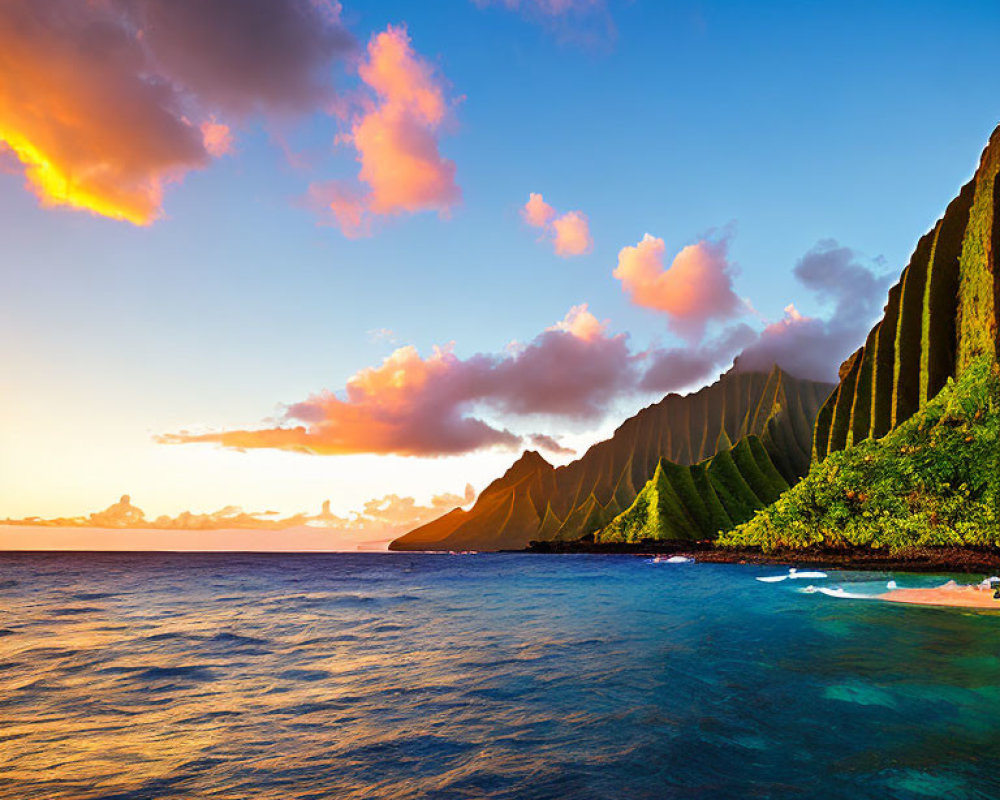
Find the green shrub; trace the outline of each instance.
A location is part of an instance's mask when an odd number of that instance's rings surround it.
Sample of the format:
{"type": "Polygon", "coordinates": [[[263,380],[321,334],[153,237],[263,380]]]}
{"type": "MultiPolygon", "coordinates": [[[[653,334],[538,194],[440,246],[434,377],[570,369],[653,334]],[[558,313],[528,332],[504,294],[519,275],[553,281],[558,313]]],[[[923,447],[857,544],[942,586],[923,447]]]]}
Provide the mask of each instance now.
{"type": "Polygon", "coordinates": [[[719,537],[723,547],[758,546],[768,550],[785,547],[798,548],[816,544],[834,547],[851,545],[898,550],[916,546],[966,545],[971,546],[1000,545],[1000,369],[990,356],[974,361],[957,382],[953,380],[923,409],[880,440],[867,439],[846,450],[832,453],[822,463],[815,464],[806,478],[744,524],[719,537]]]}

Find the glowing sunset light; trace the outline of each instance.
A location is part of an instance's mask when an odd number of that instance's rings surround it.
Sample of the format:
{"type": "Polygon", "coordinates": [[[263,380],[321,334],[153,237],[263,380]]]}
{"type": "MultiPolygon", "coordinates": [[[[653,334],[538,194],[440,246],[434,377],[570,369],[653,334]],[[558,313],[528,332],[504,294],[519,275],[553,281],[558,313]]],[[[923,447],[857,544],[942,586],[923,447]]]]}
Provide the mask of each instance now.
{"type": "Polygon", "coordinates": [[[48,207],[66,206],[89,211],[98,215],[143,226],[148,225],[160,215],[164,177],[150,177],[144,185],[136,185],[129,191],[122,192],[118,185],[107,186],[106,178],[112,178],[112,184],[120,184],[107,166],[99,165],[76,171],[59,167],[26,139],[15,132],[0,129],[0,137],[11,149],[25,166],[25,178],[43,206],[48,207]]]}
{"type": "MultiPolygon", "coordinates": [[[[982,102],[996,12],[983,4],[977,28],[872,6],[847,17],[816,5],[793,15],[744,13],[724,3],[666,4],[620,0],[459,0],[455,4],[360,3],[346,0],[5,0],[0,3],[0,221],[4,235],[0,353],[10,377],[0,395],[0,518],[63,520],[80,543],[98,528],[75,523],[128,492],[145,511],[143,547],[201,525],[252,531],[254,548],[276,532],[272,522],[313,516],[327,497],[334,517],[363,528],[370,500],[394,495],[436,515],[468,482],[481,491],[529,449],[562,466],[668,393],[696,391],[732,368],[767,372],[775,363],[800,378],[829,382],[870,329],[923,221],[939,216],[943,188],[969,178],[967,159],[996,123],[982,102]],[[885,98],[910,96],[918,49],[949,91],[947,125],[885,98]],[[878,60],[842,60],[845,39],[878,60]],[[820,87],[836,102],[802,103],[820,87]],[[968,44],[940,56],[940,41],[968,44]],[[902,24],[906,36],[875,35],[902,24]]],[[[59,526],[25,525],[19,543],[59,526]]]]}
{"type": "MultiPolygon", "coordinates": [[[[552,415],[578,419],[599,418],[603,404],[634,384],[638,358],[629,351],[626,334],[607,334],[607,323],[600,323],[584,304],[572,307],[563,320],[546,329],[527,344],[516,344],[500,355],[476,354],[464,360],[454,353],[454,344],[436,348],[424,359],[413,345],[396,348],[379,366],[363,368],[347,380],[342,397],[328,390],[285,408],[284,421],[301,425],[208,433],[171,433],[156,437],[163,444],[216,443],[232,449],[280,449],[327,456],[360,453],[391,454],[406,456],[439,456],[495,448],[511,450],[522,446],[526,437],[478,416],[478,408],[492,409],[496,414],[517,416],[552,415]]],[[[527,438],[558,452],[565,452],[553,436],[530,433],[527,438]]]]}
{"type": "Polygon", "coordinates": [[[210,116],[215,108],[233,109],[237,114],[306,112],[329,100],[331,92],[316,82],[315,72],[352,48],[332,6],[325,9],[306,0],[273,3],[251,0],[238,5],[224,2],[185,3],[144,0],[127,4],[10,0],[0,6],[0,137],[22,162],[27,183],[44,207],[64,206],[145,227],[163,215],[164,188],[233,149],[232,130],[210,116]],[[207,45],[200,53],[191,41],[207,45]],[[276,75],[282,77],[282,86],[273,85],[276,75]],[[189,119],[205,119],[200,126],[189,119]]]}

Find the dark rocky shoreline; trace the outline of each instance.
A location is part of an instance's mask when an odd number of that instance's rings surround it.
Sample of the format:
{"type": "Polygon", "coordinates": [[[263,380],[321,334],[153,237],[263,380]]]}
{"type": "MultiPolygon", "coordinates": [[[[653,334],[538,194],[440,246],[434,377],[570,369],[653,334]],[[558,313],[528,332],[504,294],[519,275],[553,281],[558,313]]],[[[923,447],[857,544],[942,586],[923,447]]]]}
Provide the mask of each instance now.
{"type": "Polygon", "coordinates": [[[640,543],[617,543],[599,544],[584,541],[570,542],[533,542],[523,552],[547,554],[589,553],[594,554],[627,554],[643,556],[664,555],[688,555],[703,563],[721,563],[812,566],[851,570],[976,573],[1000,574],[1000,548],[915,548],[893,553],[888,551],[863,548],[841,549],[812,548],[780,550],[766,553],[757,548],[733,549],[716,547],[711,541],[648,541],[640,543]]]}

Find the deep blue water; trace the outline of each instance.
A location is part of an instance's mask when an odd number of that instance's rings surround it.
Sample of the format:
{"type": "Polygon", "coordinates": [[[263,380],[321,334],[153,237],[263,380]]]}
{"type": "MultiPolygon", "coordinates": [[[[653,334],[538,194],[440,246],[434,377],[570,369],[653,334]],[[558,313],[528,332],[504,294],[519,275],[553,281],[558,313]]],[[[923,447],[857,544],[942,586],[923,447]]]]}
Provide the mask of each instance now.
{"type": "MultiPolygon", "coordinates": [[[[1000,790],[1000,615],[904,607],[800,593],[792,581],[768,586],[753,579],[776,568],[652,564],[635,557],[491,555],[4,554],[0,556],[0,796],[7,798],[679,798],[986,798],[1000,790]]],[[[885,581],[888,576],[831,573],[831,585],[846,580],[885,581]]],[[[940,580],[896,575],[902,585],[920,585],[940,580]]]]}

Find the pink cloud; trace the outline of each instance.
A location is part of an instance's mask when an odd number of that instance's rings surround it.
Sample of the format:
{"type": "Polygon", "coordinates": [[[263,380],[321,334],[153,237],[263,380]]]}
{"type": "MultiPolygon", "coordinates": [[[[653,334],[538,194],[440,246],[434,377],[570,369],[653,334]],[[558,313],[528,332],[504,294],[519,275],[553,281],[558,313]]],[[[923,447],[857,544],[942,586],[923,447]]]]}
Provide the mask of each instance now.
{"type": "Polygon", "coordinates": [[[202,135],[203,144],[207,152],[214,157],[220,157],[232,152],[234,138],[229,126],[212,120],[203,122],[200,128],[202,135]]]}
{"type": "Polygon", "coordinates": [[[350,133],[340,137],[340,141],[354,145],[360,165],[358,179],[366,188],[340,182],[317,184],[310,188],[310,198],[328,201],[323,205],[348,236],[366,234],[372,215],[389,215],[434,210],[445,212],[459,202],[461,194],[455,180],[456,169],[453,162],[441,156],[438,146],[438,135],[448,112],[442,81],[427,62],[414,52],[405,27],[389,27],[369,41],[366,60],[359,66],[359,76],[376,97],[353,121],[350,133]]]}
{"type": "Polygon", "coordinates": [[[363,190],[354,184],[342,181],[327,181],[314,183],[309,186],[304,203],[320,213],[321,224],[331,223],[339,227],[345,236],[352,239],[369,235],[371,228],[371,218],[367,211],[367,199],[363,190]]]}
{"type": "Polygon", "coordinates": [[[543,434],[531,434],[528,439],[532,447],[550,452],[554,454],[571,456],[576,454],[575,450],[564,446],[555,438],[551,436],[543,434]]]}
{"type": "Polygon", "coordinates": [[[546,330],[565,331],[584,341],[594,341],[604,336],[608,325],[607,321],[601,322],[590,312],[587,302],[572,307],[563,319],[546,330]]]}
{"type": "Polygon", "coordinates": [[[456,356],[451,346],[437,347],[425,358],[412,346],[398,348],[378,366],[362,369],[350,378],[341,394],[326,390],[287,407],[282,427],[203,434],[175,433],[158,438],[163,443],[213,442],[236,449],[273,448],[329,455],[365,453],[429,456],[463,453],[486,448],[518,448],[524,438],[478,415],[484,410],[503,416],[549,415],[572,419],[598,419],[612,399],[635,385],[637,365],[624,334],[610,335],[583,305],[571,309],[564,320],[539,334],[530,343],[499,355],[477,354],[465,359],[456,356]]]}
{"type": "Polygon", "coordinates": [[[556,211],[552,206],[545,202],[542,195],[538,193],[529,193],[529,200],[522,209],[522,217],[531,226],[545,229],[556,215],[556,211]]]}
{"type": "Polygon", "coordinates": [[[728,260],[728,238],[706,239],[683,248],[675,257],[669,268],[664,267],[665,244],[662,239],[647,234],[637,245],[624,247],[619,253],[617,267],[613,272],[634,304],[666,313],[670,327],[681,336],[692,341],[700,340],[709,321],[730,319],[740,314],[743,306],[732,287],[732,266],[728,260]]]}
{"type": "Polygon", "coordinates": [[[555,219],[552,223],[552,227],[554,234],[554,246],[556,254],[565,257],[585,254],[591,251],[593,247],[593,242],[589,229],[588,218],[581,211],[570,211],[555,219]]]}
{"type": "MultiPolygon", "coordinates": [[[[732,364],[734,356],[743,347],[757,339],[758,333],[745,323],[737,323],[726,328],[717,336],[701,344],[652,350],[647,353],[647,365],[639,384],[639,389],[652,392],[672,392],[709,383],[732,364]]],[[[764,371],[771,369],[769,364],[761,366],[764,371]]]]}
{"type": "Polygon", "coordinates": [[[540,193],[529,193],[529,199],[521,210],[521,216],[528,225],[544,230],[549,236],[556,254],[565,257],[581,255],[591,252],[593,246],[593,240],[590,233],[588,219],[581,211],[575,210],[559,215],[555,209],[544,200],[540,193]]]}

